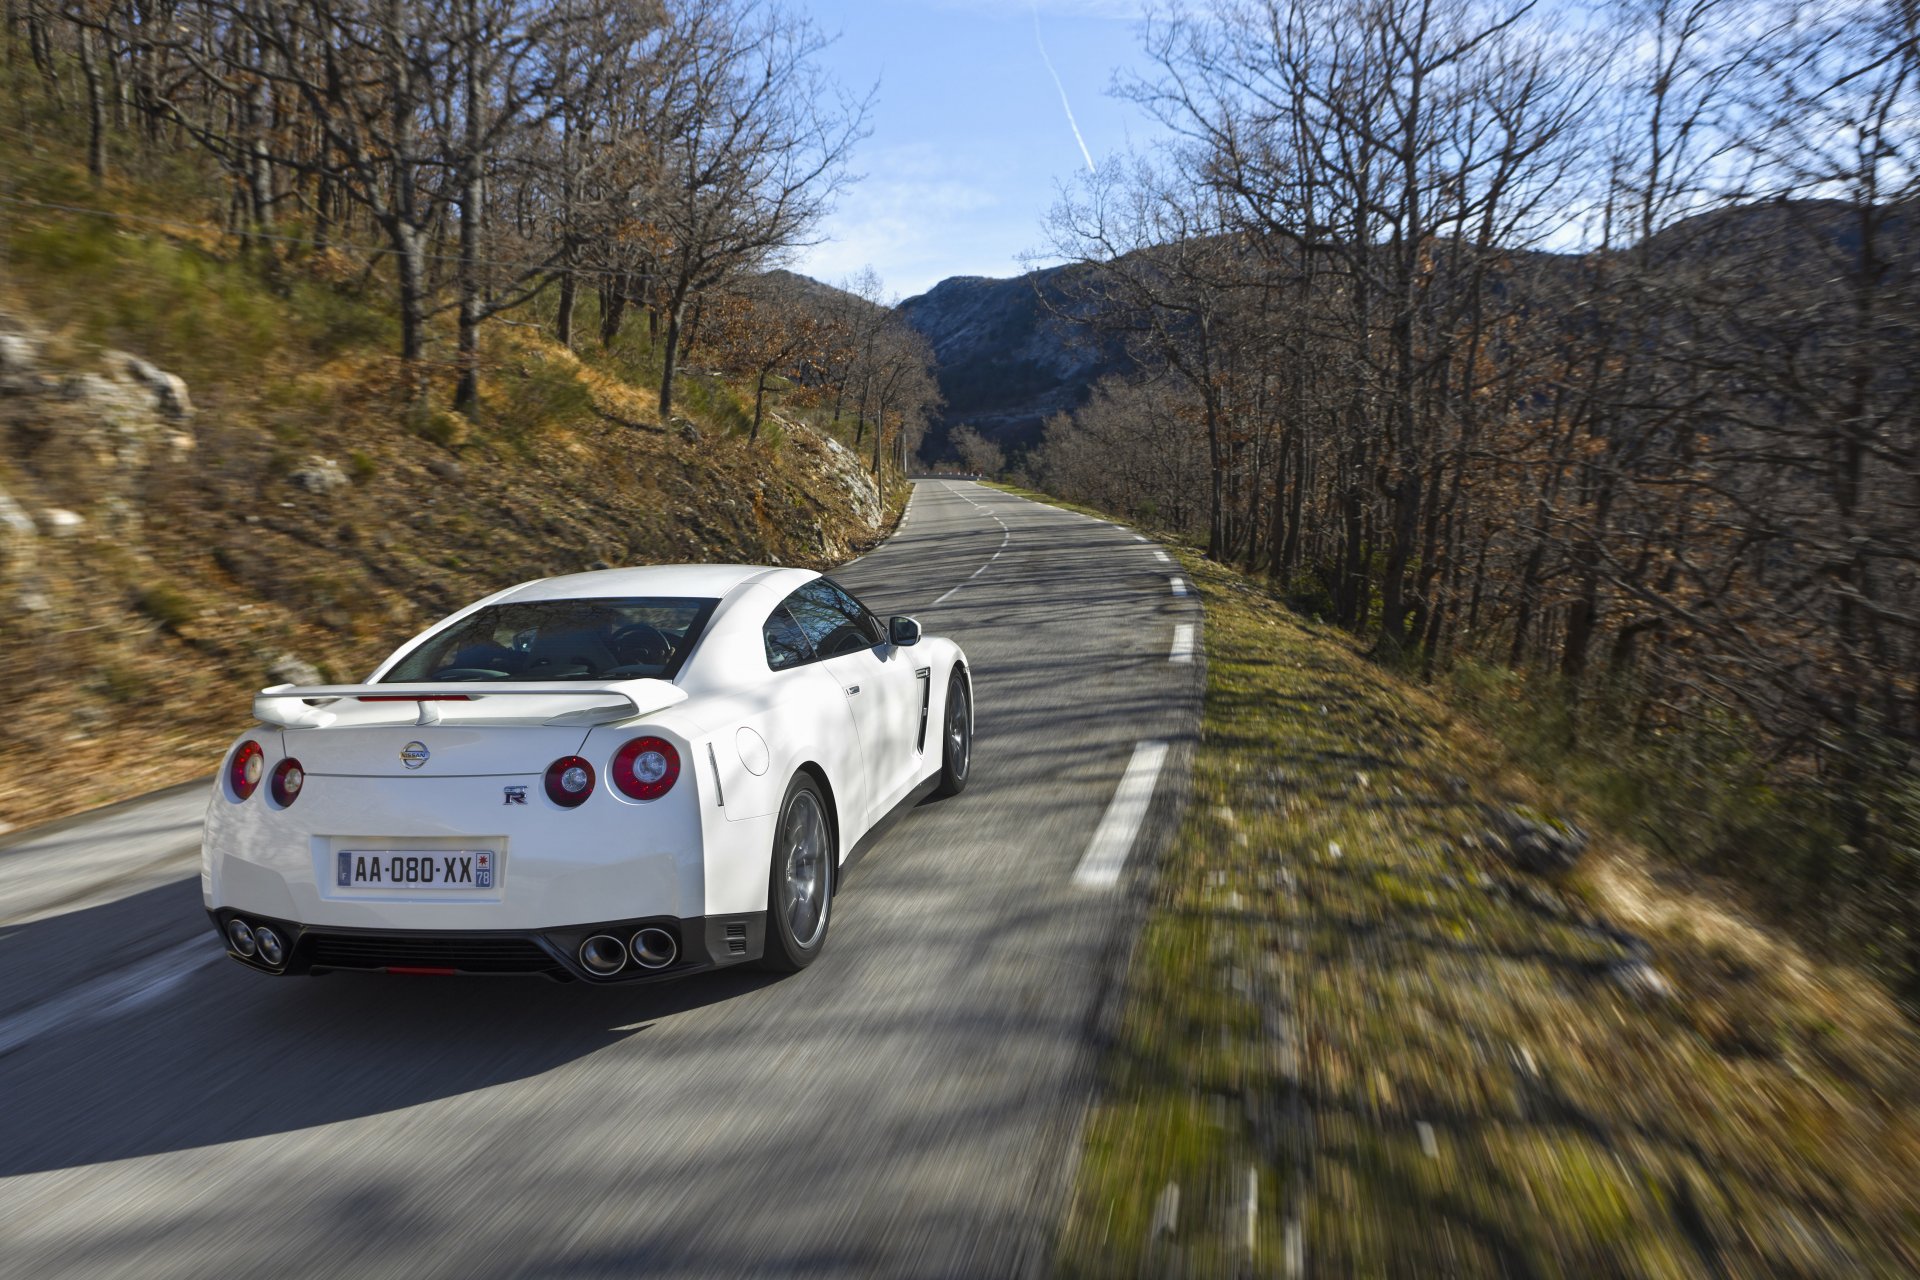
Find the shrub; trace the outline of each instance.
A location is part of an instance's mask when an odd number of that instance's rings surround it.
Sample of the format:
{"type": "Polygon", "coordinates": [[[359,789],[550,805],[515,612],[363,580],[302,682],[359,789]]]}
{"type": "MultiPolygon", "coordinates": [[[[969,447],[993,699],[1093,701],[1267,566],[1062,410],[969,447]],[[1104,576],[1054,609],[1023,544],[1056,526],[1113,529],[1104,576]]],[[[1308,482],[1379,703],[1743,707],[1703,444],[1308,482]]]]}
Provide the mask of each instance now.
{"type": "Polygon", "coordinates": [[[144,589],[139,598],[140,609],[165,627],[175,630],[192,622],[198,616],[199,608],[185,593],[167,584],[160,584],[144,589]]]}

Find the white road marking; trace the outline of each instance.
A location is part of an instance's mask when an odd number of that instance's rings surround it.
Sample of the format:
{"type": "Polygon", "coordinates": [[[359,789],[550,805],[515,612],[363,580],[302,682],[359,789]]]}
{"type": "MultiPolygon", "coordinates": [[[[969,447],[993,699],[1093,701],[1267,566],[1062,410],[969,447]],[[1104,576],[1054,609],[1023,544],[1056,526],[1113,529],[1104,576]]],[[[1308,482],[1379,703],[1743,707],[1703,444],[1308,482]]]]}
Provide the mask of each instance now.
{"type": "Polygon", "coordinates": [[[1170,557],[1163,550],[1155,550],[1153,553],[1157,561],[1164,563],[1171,563],[1170,557]]]}
{"type": "Polygon", "coordinates": [[[1183,577],[1174,576],[1169,579],[1171,592],[1176,597],[1183,597],[1189,594],[1188,586],[1183,577]]]}
{"type": "Polygon", "coordinates": [[[88,982],[0,1021],[0,1057],[55,1029],[68,1029],[140,1007],[162,996],[196,970],[224,956],[214,939],[198,937],[165,950],[143,962],[88,982]]]}
{"type": "Polygon", "coordinates": [[[1117,884],[1149,806],[1169,745],[1160,739],[1139,741],[1111,800],[1072,878],[1076,885],[1095,888],[1111,888],[1117,884]]]}
{"type": "Polygon", "coordinates": [[[1144,535],[1134,534],[1133,537],[1135,541],[1144,542],[1142,543],[1149,541],[1144,535]]]}
{"type": "Polygon", "coordinates": [[[1193,661],[1195,629],[1192,624],[1179,624],[1175,626],[1169,661],[1178,664],[1189,664],[1193,661]]]}
{"type": "MultiPolygon", "coordinates": [[[[940,605],[949,599],[962,588],[986,571],[1010,545],[1011,537],[1011,530],[999,516],[988,510],[988,516],[1003,529],[1003,540],[999,548],[982,564],[971,573],[968,578],[948,590],[925,607],[931,608],[940,605]]],[[[976,507],[982,505],[975,502],[976,507]]]]}

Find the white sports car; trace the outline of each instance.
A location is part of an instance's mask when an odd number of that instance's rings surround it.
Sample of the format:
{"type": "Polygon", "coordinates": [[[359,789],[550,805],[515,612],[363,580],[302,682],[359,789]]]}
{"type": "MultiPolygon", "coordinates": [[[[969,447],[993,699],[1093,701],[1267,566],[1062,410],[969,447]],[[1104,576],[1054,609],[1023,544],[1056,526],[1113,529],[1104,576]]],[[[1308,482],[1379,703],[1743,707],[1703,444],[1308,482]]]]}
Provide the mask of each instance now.
{"type": "Polygon", "coordinates": [[[663,566],[577,574],[523,584],[470,605],[404,645],[361,685],[265,689],[253,702],[259,725],[230,748],[208,808],[201,870],[205,903],[233,958],[275,975],[349,969],[420,973],[539,973],[558,979],[617,982],[682,975],[746,961],[785,971],[806,966],[824,946],[839,869],[888,815],[931,791],[954,795],[967,783],[973,727],[971,682],[962,650],[903,616],[881,621],[834,581],[806,570],[733,566],[663,566]]]}

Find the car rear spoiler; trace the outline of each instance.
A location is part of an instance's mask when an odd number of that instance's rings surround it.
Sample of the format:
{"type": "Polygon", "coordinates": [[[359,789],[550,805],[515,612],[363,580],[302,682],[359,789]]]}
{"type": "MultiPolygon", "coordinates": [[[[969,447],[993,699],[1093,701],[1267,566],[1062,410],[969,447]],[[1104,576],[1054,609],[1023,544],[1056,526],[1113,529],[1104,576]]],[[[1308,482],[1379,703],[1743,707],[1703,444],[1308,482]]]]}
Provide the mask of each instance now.
{"type": "Polygon", "coordinates": [[[669,707],[687,699],[686,692],[670,682],[653,678],[605,682],[375,684],[301,687],[283,685],[263,689],[253,700],[253,716],[263,722],[289,729],[414,724],[590,726],[620,722],[669,707]]]}

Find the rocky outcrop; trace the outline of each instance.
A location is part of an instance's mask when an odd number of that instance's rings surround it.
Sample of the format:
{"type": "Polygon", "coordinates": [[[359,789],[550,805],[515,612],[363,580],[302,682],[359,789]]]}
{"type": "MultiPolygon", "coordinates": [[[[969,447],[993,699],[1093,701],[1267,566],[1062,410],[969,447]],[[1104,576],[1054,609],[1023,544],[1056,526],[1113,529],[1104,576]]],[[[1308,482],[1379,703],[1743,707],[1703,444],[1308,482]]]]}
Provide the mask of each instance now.
{"type": "Polygon", "coordinates": [[[1518,809],[1497,810],[1490,814],[1491,825],[1483,836],[1483,843],[1506,861],[1524,871],[1549,877],[1563,875],[1572,870],[1587,847],[1589,838],[1583,830],[1572,824],[1518,809]]]}
{"type": "Polygon", "coordinates": [[[301,465],[289,474],[289,481],[298,488],[311,494],[324,496],[347,487],[350,482],[346,474],[335,460],[319,455],[309,455],[301,465]]]}
{"type": "Polygon", "coordinates": [[[109,350],[72,367],[55,365],[45,336],[14,317],[0,314],[0,442],[5,442],[5,489],[0,491],[0,574],[26,587],[38,561],[37,539],[76,538],[97,532],[125,538],[138,527],[147,471],[158,458],[193,448],[193,436],[185,424],[194,412],[186,382],[143,358],[109,350]]]}

